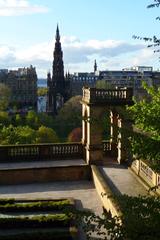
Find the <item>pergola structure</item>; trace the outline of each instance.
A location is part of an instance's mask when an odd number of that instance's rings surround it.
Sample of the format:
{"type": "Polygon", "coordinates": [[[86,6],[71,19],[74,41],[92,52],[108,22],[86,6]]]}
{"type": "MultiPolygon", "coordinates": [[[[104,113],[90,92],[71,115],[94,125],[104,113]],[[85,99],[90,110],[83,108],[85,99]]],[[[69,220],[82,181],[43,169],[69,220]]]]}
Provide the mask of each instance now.
{"type": "Polygon", "coordinates": [[[110,148],[113,157],[117,158],[118,163],[123,163],[126,159],[126,151],[125,138],[123,134],[122,128],[131,128],[130,122],[125,119],[119,110],[123,108],[127,105],[132,105],[133,103],[132,99],[133,93],[131,88],[116,89],[104,90],[106,89],[87,88],[83,88],[82,109],[82,143],[84,147],[85,155],[86,160],[88,164],[94,164],[98,165],[102,161],[104,152],[103,149],[104,144],[102,144],[103,140],[103,127],[102,120],[104,115],[108,110],[110,113],[110,136],[111,136],[108,147],[106,148],[110,148]]]}

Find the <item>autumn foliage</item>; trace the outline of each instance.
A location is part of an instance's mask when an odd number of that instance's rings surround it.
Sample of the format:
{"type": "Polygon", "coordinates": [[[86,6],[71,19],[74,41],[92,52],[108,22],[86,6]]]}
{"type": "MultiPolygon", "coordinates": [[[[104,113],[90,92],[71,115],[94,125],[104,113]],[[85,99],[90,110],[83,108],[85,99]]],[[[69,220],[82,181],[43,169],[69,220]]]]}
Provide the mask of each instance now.
{"type": "Polygon", "coordinates": [[[68,138],[68,142],[80,142],[82,137],[82,130],[79,126],[78,128],[73,129],[69,135],[68,138]]]}

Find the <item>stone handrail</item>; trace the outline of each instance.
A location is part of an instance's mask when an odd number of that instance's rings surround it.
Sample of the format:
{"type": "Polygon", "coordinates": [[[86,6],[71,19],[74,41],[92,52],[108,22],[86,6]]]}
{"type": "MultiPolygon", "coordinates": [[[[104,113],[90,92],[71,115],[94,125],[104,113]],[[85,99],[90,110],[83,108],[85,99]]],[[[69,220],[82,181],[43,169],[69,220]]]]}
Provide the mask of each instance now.
{"type": "Polygon", "coordinates": [[[108,140],[109,141],[105,140],[103,142],[103,151],[104,153],[108,153],[111,152],[111,142],[108,140]]]}
{"type": "Polygon", "coordinates": [[[82,144],[80,143],[56,143],[54,144],[35,144],[15,145],[10,145],[0,146],[0,162],[20,161],[39,160],[43,160],[70,159],[79,159],[83,157],[83,151],[82,144]]]}
{"type": "Polygon", "coordinates": [[[148,167],[148,164],[142,160],[136,160],[136,159],[132,162],[131,167],[131,169],[145,182],[152,188],[160,195],[160,174],[151,169],[149,165],[148,167]],[[154,188],[155,186],[155,190],[154,188]]]}
{"type": "Polygon", "coordinates": [[[85,103],[89,103],[110,102],[114,102],[114,101],[118,103],[122,102],[127,104],[128,103],[132,103],[133,90],[131,88],[115,89],[106,89],[108,90],[103,89],[89,88],[85,87],[84,89],[83,87],[83,96],[82,101],[87,102],[85,103]]]}

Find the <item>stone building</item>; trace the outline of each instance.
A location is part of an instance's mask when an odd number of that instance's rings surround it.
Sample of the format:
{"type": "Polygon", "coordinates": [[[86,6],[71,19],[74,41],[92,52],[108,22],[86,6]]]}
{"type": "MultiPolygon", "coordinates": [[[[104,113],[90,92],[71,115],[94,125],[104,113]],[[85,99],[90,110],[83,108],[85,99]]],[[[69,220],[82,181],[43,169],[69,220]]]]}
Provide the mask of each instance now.
{"type": "Polygon", "coordinates": [[[64,69],[63,56],[63,52],[61,46],[59,30],[58,25],[57,26],[55,41],[55,47],[53,55],[54,59],[53,58],[52,75],[52,77],[50,73],[48,73],[47,80],[48,91],[47,102],[47,110],[48,114],[52,115],[56,115],[58,112],[58,111],[63,105],[70,97],[71,96],[70,83],[70,75],[68,74],[67,73],[65,77],[64,74],[64,69]]]}
{"type": "Polygon", "coordinates": [[[147,83],[150,86],[155,86],[159,87],[160,85],[160,71],[153,71],[153,67],[139,66],[127,69],[119,70],[112,70],[98,71],[96,62],[95,60],[94,71],[95,72],[87,73],[74,73],[71,77],[72,91],[73,95],[77,95],[81,94],[82,96],[82,90],[80,90],[84,87],[96,87],[96,83],[99,79],[99,81],[103,80],[109,88],[120,88],[129,87],[133,88],[133,93],[135,96],[143,93],[143,89],[142,84],[143,81],[147,83]]]}
{"type": "Polygon", "coordinates": [[[11,90],[11,94],[10,101],[9,105],[11,108],[15,106],[19,109],[26,109],[26,110],[30,109],[37,110],[37,76],[35,67],[31,66],[27,68],[18,68],[18,70],[13,70],[1,69],[0,72],[0,83],[2,83],[8,86],[11,90]]]}

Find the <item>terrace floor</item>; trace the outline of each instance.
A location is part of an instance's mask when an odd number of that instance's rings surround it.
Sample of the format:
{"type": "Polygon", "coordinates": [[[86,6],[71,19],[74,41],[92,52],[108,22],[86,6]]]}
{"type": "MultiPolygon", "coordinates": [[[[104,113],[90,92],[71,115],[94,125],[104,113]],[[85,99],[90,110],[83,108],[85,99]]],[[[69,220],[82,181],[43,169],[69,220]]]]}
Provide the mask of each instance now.
{"type": "Polygon", "coordinates": [[[35,168],[48,167],[65,166],[76,166],[85,165],[86,163],[84,160],[80,159],[79,159],[71,160],[49,160],[43,161],[45,160],[39,161],[30,161],[32,162],[27,161],[10,163],[0,163],[0,170],[7,169],[14,169],[35,168]]]}
{"type": "Polygon", "coordinates": [[[0,198],[4,198],[33,199],[44,199],[51,198],[49,199],[68,198],[73,198],[76,200],[76,204],[79,209],[85,208],[93,211],[98,214],[102,214],[102,204],[99,198],[93,183],[90,181],[73,181],[69,182],[62,182],[40,183],[29,184],[17,185],[6,185],[0,186],[0,198]]]}

